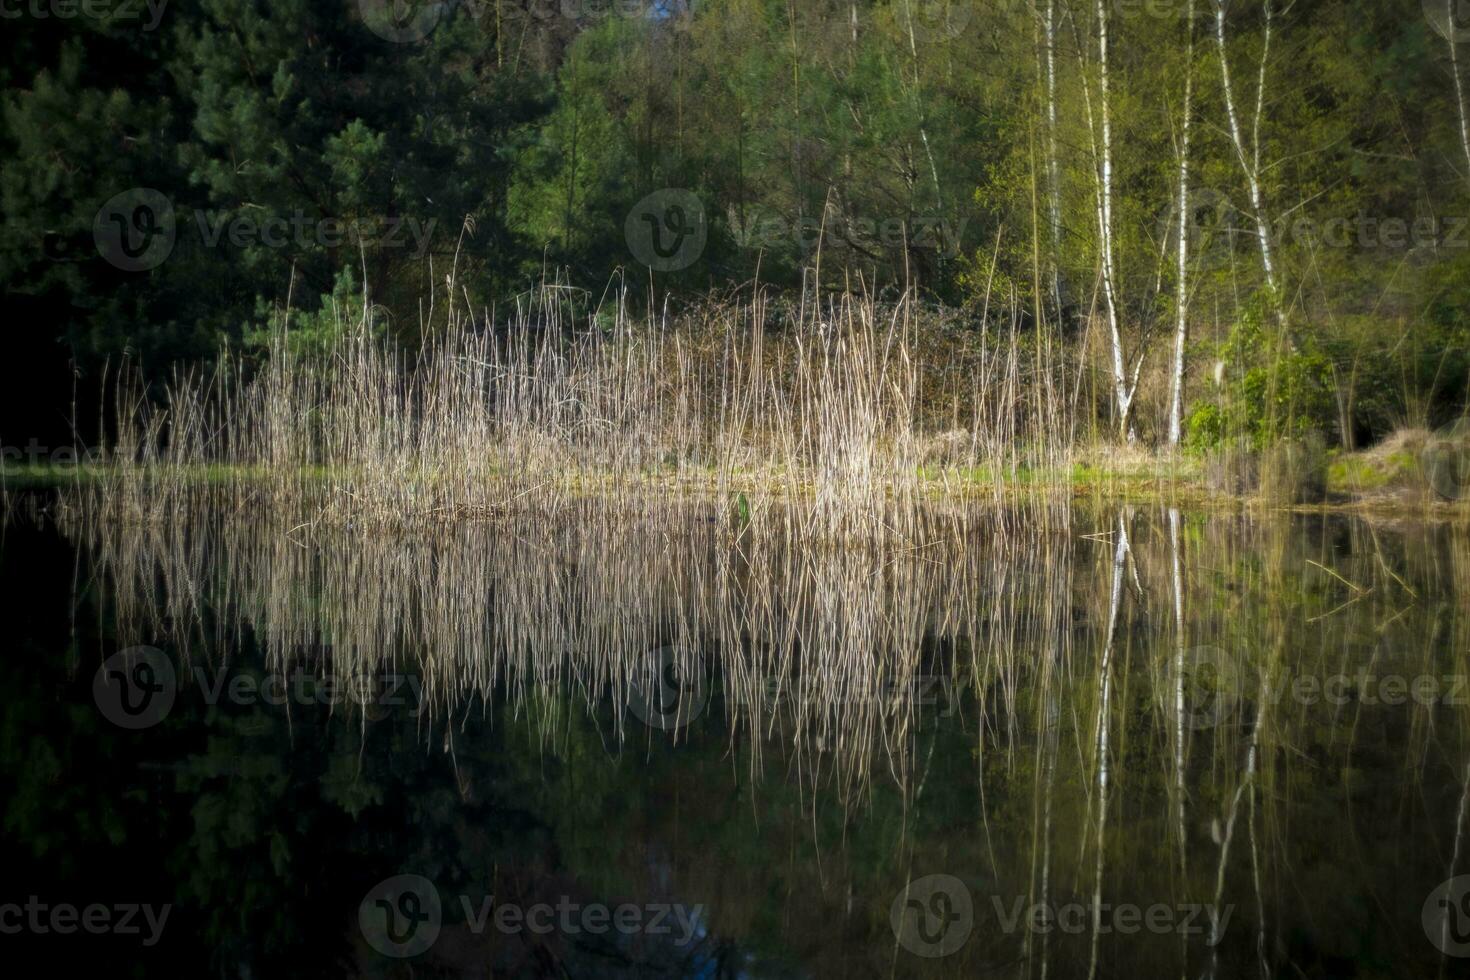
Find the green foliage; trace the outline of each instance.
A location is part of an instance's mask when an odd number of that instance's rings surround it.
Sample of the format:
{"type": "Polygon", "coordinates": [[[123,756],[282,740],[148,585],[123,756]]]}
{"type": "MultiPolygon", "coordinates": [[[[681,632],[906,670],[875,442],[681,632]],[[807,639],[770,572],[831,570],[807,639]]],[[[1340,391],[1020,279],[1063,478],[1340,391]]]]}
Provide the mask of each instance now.
{"type": "Polygon", "coordinates": [[[1215,399],[1196,404],[1190,412],[1186,444],[1196,448],[1214,448],[1228,441],[1243,439],[1258,450],[1282,440],[1331,429],[1336,424],[1330,362],[1312,336],[1297,338],[1295,345],[1288,330],[1276,324],[1264,299],[1242,310],[1226,341],[1218,348],[1217,355],[1224,366],[1225,382],[1215,399]]]}
{"type": "Polygon", "coordinates": [[[500,71],[501,38],[469,15],[452,17],[420,45],[397,45],[376,37],[360,20],[358,5],[286,0],[266,6],[249,0],[206,0],[166,10],[166,24],[143,36],[136,25],[77,19],[87,29],[31,49],[30,75],[5,94],[0,197],[7,217],[0,239],[0,275],[9,293],[34,297],[84,367],[128,350],[150,363],[210,356],[222,339],[240,339],[262,302],[284,307],[286,296],[332,295],[341,268],[365,266],[373,295],[405,338],[412,341],[429,260],[457,256],[462,288],[485,303],[522,281],[529,254],[505,225],[511,146],[545,108],[538,73],[500,71]],[[162,264],[141,273],[114,268],[98,253],[92,229],[99,207],[119,192],[146,187],[158,191],[174,210],[176,239],[162,264]]]}
{"type": "Polygon", "coordinates": [[[733,517],[734,523],[737,528],[743,529],[749,525],[751,520],[751,511],[748,499],[744,492],[739,492],[735,497],[733,509],[733,517]]]}
{"type": "MultiPolygon", "coordinates": [[[[203,0],[169,8],[155,30],[94,18],[36,23],[13,45],[0,129],[0,280],[36,323],[37,349],[87,370],[127,350],[149,364],[202,358],[259,326],[261,309],[308,308],[336,293],[342,268],[366,274],[378,326],[410,346],[419,340],[427,296],[453,268],[456,300],[486,309],[546,275],[596,292],[621,271],[636,302],[749,285],[855,287],[888,297],[907,287],[956,306],[989,296],[1000,315],[1038,311],[1073,339],[1089,314],[1099,315],[1098,141],[1100,97],[1093,9],[1057,25],[1055,90],[1038,55],[1038,20],[1025,4],[706,0],[648,17],[597,4],[548,19],[526,2],[449,6],[422,42],[393,44],[363,24],[358,4],[203,0]],[[166,262],[144,273],[115,269],[99,256],[92,230],[99,207],[122,190],[154,187],[173,205],[179,236],[166,262]],[[641,198],[666,187],[691,191],[703,205],[708,242],[686,268],[650,274],[626,239],[625,221],[641,198]]],[[[1470,379],[1470,252],[1454,219],[1469,212],[1447,45],[1407,3],[1301,1],[1277,12],[1260,119],[1252,119],[1265,26],[1257,4],[1229,8],[1226,48],[1250,140],[1259,132],[1261,190],[1283,307],[1298,345],[1276,366],[1269,351],[1232,352],[1232,389],[1204,407],[1191,396],[1191,442],[1200,447],[1240,433],[1259,441],[1313,428],[1361,442],[1404,423],[1437,425],[1463,407],[1470,379]],[[1435,223],[1436,236],[1399,245],[1381,232],[1382,219],[1435,223]]],[[[1193,76],[1189,290],[1196,351],[1221,345],[1203,327],[1235,322],[1236,348],[1253,342],[1239,324],[1271,308],[1248,184],[1229,136],[1209,4],[1201,4],[1191,64],[1182,19],[1113,9],[1109,98],[1117,300],[1125,346],[1148,355],[1138,413],[1157,412],[1157,370],[1177,299],[1177,170],[1183,77],[1193,76]]],[[[1192,396],[1203,373],[1191,358],[1192,396]]]]}
{"type": "Polygon", "coordinates": [[[1195,405],[1185,420],[1185,446],[1191,449],[1206,449],[1222,445],[1230,431],[1228,415],[1218,402],[1206,401],[1195,405]]]}
{"type": "Polygon", "coordinates": [[[292,354],[324,354],[337,346],[344,336],[365,332],[368,337],[381,337],[385,331],[380,311],[369,306],[365,315],[363,290],[349,266],[339,272],[330,294],[321,295],[318,308],[286,311],[261,300],[257,307],[255,325],[247,328],[242,338],[245,346],[266,351],[280,333],[292,354]]]}

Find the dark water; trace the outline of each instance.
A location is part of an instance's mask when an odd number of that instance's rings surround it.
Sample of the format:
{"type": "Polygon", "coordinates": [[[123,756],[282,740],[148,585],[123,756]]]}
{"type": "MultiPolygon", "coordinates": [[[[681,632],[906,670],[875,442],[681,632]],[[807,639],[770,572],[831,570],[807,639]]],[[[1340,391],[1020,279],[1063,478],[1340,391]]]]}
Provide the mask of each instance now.
{"type": "Polygon", "coordinates": [[[776,526],[735,528],[698,511],[625,521],[529,520],[409,533],[304,529],[243,514],[201,511],[159,526],[105,525],[76,514],[13,515],[0,554],[9,635],[0,768],[4,807],[1,945],[45,962],[127,975],[1289,977],[1466,975],[1470,958],[1468,849],[1470,536],[1463,528],[1329,516],[1204,514],[1088,506],[936,513],[923,540],[797,541],[776,526]]]}

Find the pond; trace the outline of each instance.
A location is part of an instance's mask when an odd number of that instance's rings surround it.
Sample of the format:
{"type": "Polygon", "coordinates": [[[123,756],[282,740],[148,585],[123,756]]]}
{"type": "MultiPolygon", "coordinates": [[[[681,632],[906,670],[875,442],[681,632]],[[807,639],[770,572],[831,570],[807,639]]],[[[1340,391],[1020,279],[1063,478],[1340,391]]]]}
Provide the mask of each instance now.
{"type": "Polygon", "coordinates": [[[775,511],[733,516],[699,504],[625,513],[598,507],[405,529],[328,527],[205,503],[152,523],[117,522],[35,497],[12,509],[0,555],[11,633],[3,725],[5,906],[0,911],[6,946],[55,964],[138,975],[1151,977],[1463,975],[1470,944],[1470,601],[1470,531],[1461,526],[1349,516],[1058,500],[1003,506],[933,502],[911,528],[844,539],[809,535],[775,511]]]}

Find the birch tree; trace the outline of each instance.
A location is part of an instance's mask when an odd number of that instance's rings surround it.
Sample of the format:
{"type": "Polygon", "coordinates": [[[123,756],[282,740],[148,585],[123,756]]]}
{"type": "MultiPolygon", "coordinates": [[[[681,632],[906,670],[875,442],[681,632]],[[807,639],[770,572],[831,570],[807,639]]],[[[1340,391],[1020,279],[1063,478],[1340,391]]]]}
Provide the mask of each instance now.
{"type": "Polygon", "coordinates": [[[1465,174],[1466,181],[1470,181],[1470,121],[1467,121],[1467,111],[1460,68],[1458,62],[1458,42],[1455,12],[1457,0],[1444,0],[1443,22],[1434,25],[1446,40],[1449,48],[1450,64],[1457,109],[1461,147],[1465,157],[1467,168],[1465,174]]]}
{"type": "Polygon", "coordinates": [[[1051,286],[1058,316],[1062,307],[1062,292],[1059,254],[1061,234],[1061,203],[1057,140],[1057,95],[1056,54],[1056,0],[1046,0],[1043,12],[1043,31],[1045,66],[1046,110],[1046,165],[1050,240],[1051,286]]]}
{"type": "Polygon", "coordinates": [[[1100,131],[1094,126],[1094,116],[1085,71],[1083,78],[1083,93],[1094,157],[1096,184],[1096,210],[1104,304],[1108,320],[1114,405],[1119,433],[1132,442],[1136,437],[1131,425],[1130,415],[1142,360],[1141,355],[1135,359],[1131,375],[1127,369],[1119,318],[1113,226],[1112,191],[1113,176],[1109,62],[1108,10],[1109,0],[1096,0],[1095,8],[1098,24],[1100,131]]]}
{"type": "Polygon", "coordinates": [[[1258,73],[1255,111],[1249,148],[1244,139],[1231,78],[1225,18],[1228,0],[1215,0],[1215,34],[1218,48],[1223,94],[1232,146],[1246,180],[1251,210],[1259,242],[1264,274],[1279,321],[1284,320],[1280,306],[1281,297],[1270,232],[1260,180],[1260,129],[1263,116],[1267,66],[1273,31],[1273,0],[1264,0],[1264,34],[1258,73]]]}
{"type": "Polygon", "coordinates": [[[1186,62],[1182,112],[1178,180],[1178,271],[1175,336],[1170,404],[1168,442],[1171,447],[1177,447],[1182,439],[1182,393],[1184,377],[1184,356],[1187,339],[1189,288],[1188,276],[1190,205],[1189,177],[1195,20],[1195,0],[1188,0],[1186,62]]]}

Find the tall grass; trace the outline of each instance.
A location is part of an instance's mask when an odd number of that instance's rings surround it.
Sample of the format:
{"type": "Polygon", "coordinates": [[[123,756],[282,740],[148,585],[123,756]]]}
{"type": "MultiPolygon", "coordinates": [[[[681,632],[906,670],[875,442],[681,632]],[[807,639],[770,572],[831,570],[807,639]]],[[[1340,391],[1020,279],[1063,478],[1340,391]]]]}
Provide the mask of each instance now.
{"type": "Polygon", "coordinates": [[[781,498],[801,502],[793,518],[809,530],[849,533],[911,530],[918,500],[938,492],[996,493],[1025,466],[1059,465],[1066,456],[1068,366],[1059,345],[1026,349],[1035,340],[1009,322],[956,323],[904,296],[885,305],[864,294],[811,296],[777,307],[760,291],[736,301],[712,302],[674,316],[664,309],[635,318],[621,295],[593,308],[577,303],[566,288],[548,284],[519,298],[506,316],[451,311],[412,354],[373,335],[367,320],[343,325],[325,349],[303,350],[285,319],[273,332],[264,358],[225,349],[211,371],[179,372],[160,386],[130,367],[113,378],[105,477],[95,484],[104,507],[117,517],[153,520],[204,494],[250,506],[293,507],[311,521],[395,522],[498,515],[514,509],[556,512],[599,498],[634,512],[689,498],[740,502],[749,517],[781,498]]]}

